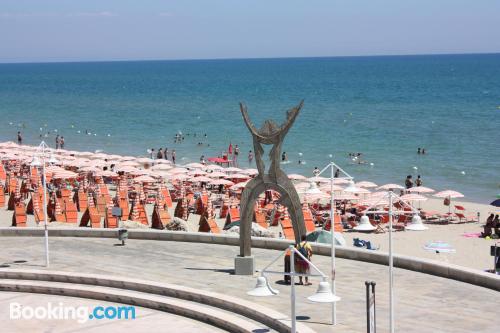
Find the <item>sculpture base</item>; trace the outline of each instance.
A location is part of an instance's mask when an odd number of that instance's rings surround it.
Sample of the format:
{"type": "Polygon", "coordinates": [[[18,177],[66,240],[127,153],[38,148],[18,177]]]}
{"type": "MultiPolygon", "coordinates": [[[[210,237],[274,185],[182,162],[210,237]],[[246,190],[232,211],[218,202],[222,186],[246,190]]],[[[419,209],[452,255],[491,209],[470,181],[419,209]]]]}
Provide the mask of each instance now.
{"type": "Polygon", "coordinates": [[[235,272],[234,270],[235,275],[253,275],[255,271],[255,261],[254,256],[248,256],[244,257],[238,256],[236,257],[235,258],[235,272]]]}

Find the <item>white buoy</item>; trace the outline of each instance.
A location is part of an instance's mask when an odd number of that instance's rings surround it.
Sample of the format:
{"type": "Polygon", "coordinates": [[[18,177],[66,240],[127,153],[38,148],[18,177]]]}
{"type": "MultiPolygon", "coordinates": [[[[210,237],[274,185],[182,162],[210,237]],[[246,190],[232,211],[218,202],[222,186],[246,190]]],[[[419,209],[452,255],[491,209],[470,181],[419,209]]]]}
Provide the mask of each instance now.
{"type": "Polygon", "coordinates": [[[373,164],[371,161],[370,166],[374,166],[374,162],[373,164]]]}
{"type": "Polygon", "coordinates": [[[331,154],[328,155],[330,156],[328,157],[333,158],[333,155],[331,154]]]}
{"type": "Polygon", "coordinates": [[[108,133],[107,136],[110,137],[111,137],[111,134],[108,133]]]}
{"type": "Polygon", "coordinates": [[[465,171],[461,171],[461,174],[464,175],[467,173],[465,171]]]}
{"type": "Polygon", "coordinates": [[[77,130],[77,133],[81,133],[81,131],[79,130],[77,130]]]}
{"type": "Polygon", "coordinates": [[[418,167],[417,166],[413,166],[414,171],[415,170],[418,170],[418,167]]]}
{"type": "Polygon", "coordinates": [[[299,152],[298,154],[299,156],[303,156],[303,153],[299,152]]]}

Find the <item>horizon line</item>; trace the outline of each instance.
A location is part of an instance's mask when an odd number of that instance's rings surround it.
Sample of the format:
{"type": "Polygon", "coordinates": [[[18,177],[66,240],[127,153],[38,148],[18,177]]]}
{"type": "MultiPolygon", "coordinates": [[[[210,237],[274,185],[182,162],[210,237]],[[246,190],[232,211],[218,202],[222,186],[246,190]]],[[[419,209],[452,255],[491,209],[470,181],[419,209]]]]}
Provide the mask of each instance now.
{"type": "Polygon", "coordinates": [[[405,54],[384,54],[362,55],[352,55],[318,56],[288,56],[266,57],[232,57],[210,58],[189,58],[155,59],[122,59],[100,60],[57,60],[49,61],[51,60],[35,61],[10,61],[6,62],[0,61],[0,65],[15,64],[46,64],[69,63],[94,63],[117,62],[144,62],[149,61],[153,62],[172,61],[210,61],[233,60],[263,60],[286,59],[316,59],[339,58],[352,58],[375,57],[400,57],[423,56],[439,56],[462,55],[500,55],[500,51],[496,52],[486,52],[452,53],[427,53],[405,54]]]}

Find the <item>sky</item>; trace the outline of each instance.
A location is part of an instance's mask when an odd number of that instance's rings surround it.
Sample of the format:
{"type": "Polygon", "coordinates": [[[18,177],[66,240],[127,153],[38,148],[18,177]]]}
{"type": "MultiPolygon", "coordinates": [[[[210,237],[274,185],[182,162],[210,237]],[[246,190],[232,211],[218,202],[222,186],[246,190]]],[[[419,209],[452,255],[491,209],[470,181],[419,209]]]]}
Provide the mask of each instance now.
{"type": "Polygon", "coordinates": [[[0,62],[100,61],[105,60],[196,59],[341,56],[387,55],[400,54],[500,53],[500,0],[240,0],[0,0],[0,62]]]}

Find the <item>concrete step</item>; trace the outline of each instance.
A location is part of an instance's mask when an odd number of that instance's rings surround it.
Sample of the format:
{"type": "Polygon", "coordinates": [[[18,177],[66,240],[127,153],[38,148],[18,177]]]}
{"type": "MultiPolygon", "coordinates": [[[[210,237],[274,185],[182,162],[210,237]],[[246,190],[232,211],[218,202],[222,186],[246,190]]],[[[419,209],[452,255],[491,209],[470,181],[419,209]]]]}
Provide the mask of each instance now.
{"type": "Polygon", "coordinates": [[[166,312],[196,320],[219,328],[231,332],[251,333],[254,332],[271,332],[271,330],[266,326],[219,309],[189,301],[135,291],[106,287],[94,286],[61,282],[22,280],[0,279],[0,291],[34,293],[67,296],[89,299],[95,299],[110,302],[138,306],[166,312]]]}

